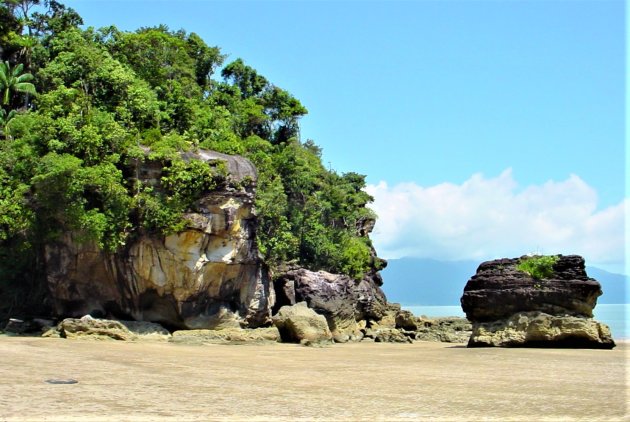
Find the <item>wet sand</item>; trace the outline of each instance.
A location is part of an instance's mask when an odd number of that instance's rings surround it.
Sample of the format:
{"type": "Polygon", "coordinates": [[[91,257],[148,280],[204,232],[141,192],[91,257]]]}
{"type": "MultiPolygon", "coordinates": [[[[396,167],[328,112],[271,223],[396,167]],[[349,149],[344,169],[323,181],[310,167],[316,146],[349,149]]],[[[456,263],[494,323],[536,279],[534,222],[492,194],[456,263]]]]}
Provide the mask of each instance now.
{"type": "Polygon", "coordinates": [[[524,421],[555,420],[611,421],[628,420],[628,343],[611,350],[513,349],[467,349],[461,345],[419,342],[410,345],[369,343],[336,345],[322,349],[283,344],[261,346],[183,345],[166,343],[98,341],[10,337],[0,336],[0,421],[191,421],[224,420],[285,421],[314,420],[337,421],[515,420],[524,421]],[[46,379],[77,379],[77,384],[47,384],[46,379]]]}

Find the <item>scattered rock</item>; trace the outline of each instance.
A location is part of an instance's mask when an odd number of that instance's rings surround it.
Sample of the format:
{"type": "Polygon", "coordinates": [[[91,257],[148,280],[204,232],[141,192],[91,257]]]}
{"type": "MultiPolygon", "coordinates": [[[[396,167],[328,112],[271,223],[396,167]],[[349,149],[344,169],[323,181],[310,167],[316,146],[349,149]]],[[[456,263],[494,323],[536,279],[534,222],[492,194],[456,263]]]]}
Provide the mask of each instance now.
{"type": "Polygon", "coordinates": [[[406,335],[400,330],[393,328],[378,328],[374,329],[370,329],[366,330],[365,339],[373,339],[374,342],[401,343],[412,343],[413,341],[410,335],[406,335]]]}
{"type": "Polygon", "coordinates": [[[141,321],[120,321],[131,333],[135,335],[135,340],[141,340],[162,341],[169,340],[171,336],[170,332],[160,325],[156,323],[141,321]]]}
{"type": "Polygon", "coordinates": [[[54,326],[54,322],[52,320],[40,318],[26,319],[14,318],[10,318],[7,323],[3,331],[10,334],[18,334],[16,335],[27,334],[40,333],[45,331],[49,329],[54,326]]]}
{"type": "Polygon", "coordinates": [[[72,339],[80,338],[101,340],[108,339],[121,340],[125,341],[134,340],[136,337],[128,328],[119,321],[92,318],[91,316],[87,315],[79,319],[71,318],[64,319],[58,326],[58,330],[60,333],[60,337],[72,339]]]}
{"type": "Polygon", "coordinates": [[[475,274],[466,285],[461,299],[462,307],[472,325],[472,334],[468,343],[469,347],[490,346],[523,347],[576,347],[611,348],[615,346],[607,326],[591,319],[597,299],[602,293],[600,284],[586,274],[584,259],[579,256],[559,256],[547,277],[538,279],[516,268],[519,261],[528,257],[495,260],[482,263],[475,274]]]}
{"type": "Polygon", "coordinates": [[[401,310],[401,305],[396,303],[388,303],[382,317],[377,321],[370,322],[372,327],[392,328],[396,328],[396,316],[401,310]]]}
{"type": "Polygon", "coordinates": [[[78,380],[74,379],[48,379],[44,381],[49,384],[77,384],[78,382],[78,380]]]}
{"type": "Polygon", "coordinates": [[[202,330],[182,330],[174,332],[170,341],[174,343],[195,344],[242,344],[275,343],[280,341],[280,333],[276,327],[265,327],[267,328],[245,329],[202,330]]]}
{"type": "Polygon", "coordinates": [[[310,344],[324,342],[330,342],[334,340],[325,317],[317,313],[312,309],[307,306],[306,302],[300,302],[294,305],[282,307],[273,318],[273,322],[279,331],[281,338],[283,342],[306,343],[310,344]]]}
{"type": "Polygon", "coordinates": [[[34,331],[33,325],[31,322],[16,318],[10,318],[5,326],[3,332],[11,334],[23,334],[29,332],[34,331]]]}
{"type": "Polygon", "coordinates": [[[416,332],[415,340],[454,343],[467,343],[472,333],[472,325],[466,318],[456,317],[442,317],[432,319],[422,318],[418,318],[419,326],[416,332]]]}
{"type": "Polygon", "coordinates": [[[375,273],[368,275],[361,280],[355,280],[347,276],[329,273],[324,271],[315,272],[301,268],[295,268],[284,271],[275,278],[274,285],[276,296],[276,310],[284,306],[290,306],[300,302],[306,302],[309,308],[324,316],[336,342],[357,341],[362,338],[362,329],[368,320],[380,320],[385,314],[387,303],[384,293],[379,287],[380,277],[375,273]]]}
{"type": "Polygon", "coordinates": [[[401,310],[397,312],[395,319],[395,324],[396,328],[397,328],[409,331],[416,331],[418,328],[417,318],[413,314],[413,313],[407,310],[401,310]]]}
{"type": "Polygon", "coordinates": [[[40,337],[53,338],[61,338],[61,333],[58,327],[51,327],[43,332],[40,337]]]}

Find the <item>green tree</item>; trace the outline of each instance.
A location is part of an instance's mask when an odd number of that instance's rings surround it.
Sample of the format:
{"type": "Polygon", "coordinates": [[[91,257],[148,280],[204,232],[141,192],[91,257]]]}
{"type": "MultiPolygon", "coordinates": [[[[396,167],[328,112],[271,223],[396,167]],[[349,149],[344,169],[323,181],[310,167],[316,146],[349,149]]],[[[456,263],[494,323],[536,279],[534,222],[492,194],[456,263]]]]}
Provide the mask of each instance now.
{"type": "Polygon", "coordinates": [[[243,60],[239,58],[229,64],[222,70],[221,75],[227,80],[231,80],[232,84],[239,89],[240,96],[244,99],[260,95],[268,86],[269,82],[266,78],[258,74],[256,70],[245,64],[243,60]]]}
{"type": "Polygon", "coordinates": [[[15,93],[20,93],[29,95],[35,95],[36,91],[35,87],[30,81],[34,80],[32,74],[23,72],[24,65],[20,63],[12,69],[8,61],[0,62],[0,88],[2,95],[2,105],[9,105],[12,97],[11,95],[15,93]]]}
{"type": "Polygon", "coordinates": [[[9,126],[10,124],[17,114],[15,110],[11,110],[7,113],[5,110],[0,108],[0,135],[10,139],[9,130],[9,126]]]}
{"type": "Polygon", "coordinates": [[[223,58],[218,48],[208,46],[195,34],[186,35],[183,31],[171,32],[165,25],[152,28],[143,28],[134,33],[129,33],[110,30],[111,40],[106,44],[115,59],[127,65],[142,79],[147,82],[157,95],[160,106],[160,126],[167,130],[175,130],[179,132],[190,130],[194,123],[194,117],[201,102],[205,91],[209,86],[209,77],[216,67],[222,63],[223,58]]]}
{"type": "Polygon", "coordinates": [[[72,104],[81,104],[81,110],[76,110],[79,115],[90,115],[92,108],[96,107],[115,114],[119,122],[130,128],[144,129],[155,125],[159,120],[159,104],[154,91],[128,67],[112,57],[104,47],[94,42],[91,33],[84,33],[76,29],[65,32],[54,40],[50,49],[53,57],[41,71],[38,76],[47,92],[44,99],[40,99],[40,108],[48,110],[61,103],[66,102],[65,110],[69,109],[68,99],[72,104]],[[68,98],[68,88],[73,90],[73,100],[68,98]],[[58,98],[59,94],[66,99],[58,98]]]}
{"type": "Polygon", "coordinates": [[[219,104],[226,106],[232,113],[239,117],[235,121],[235,130],[243,137],[254,135],[268,139],[274,143],[281,143],[286,142],[299,134],[298,119],[307,113],[306,109],[299,101],[286,91],[272,84],[253,68],[245,64],[243,60],[239,58],[226,66],[221,73],[226,82],[231,82],[232,89],[223,85],[219,87],[216,97],[219,104]]]}

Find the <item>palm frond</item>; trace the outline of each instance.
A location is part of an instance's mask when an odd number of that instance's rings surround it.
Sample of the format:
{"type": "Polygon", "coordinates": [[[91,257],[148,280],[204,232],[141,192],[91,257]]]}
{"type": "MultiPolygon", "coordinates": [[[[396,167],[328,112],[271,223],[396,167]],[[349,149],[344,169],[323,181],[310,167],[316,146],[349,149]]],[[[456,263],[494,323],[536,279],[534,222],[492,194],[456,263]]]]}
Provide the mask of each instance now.
{"type": "MultiPolygon", "coordinates": [[[[18,77],[22,71],[24,66],[22,63],[19,63],[18,65],[14,67],[11,73],[13,77],[18,77]]],[[[8,62],[7,65],[8,67],[8,62]]]]}
{"type": "Polygon", "coordinates": [[[33,75],[29,73],[26,73],[16,77],[16,82],[18,83],[22,83],[30,81],[34,79],[34,77],[33,75]]]}
{"type": "Polygon", "coordinates": [[[25,82],[21,82],[23,83],[16,83],[14,86],[15,91],[32,95],[36,95],[36,90],[34,85],[31,83],[25,82]]]}

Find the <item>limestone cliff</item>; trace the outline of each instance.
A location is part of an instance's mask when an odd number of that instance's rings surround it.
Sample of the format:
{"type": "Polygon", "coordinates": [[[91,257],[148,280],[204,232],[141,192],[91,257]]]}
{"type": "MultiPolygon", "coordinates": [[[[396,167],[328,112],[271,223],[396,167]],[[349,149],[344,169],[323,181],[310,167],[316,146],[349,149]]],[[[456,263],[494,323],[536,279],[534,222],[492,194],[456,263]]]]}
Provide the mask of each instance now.
{"type": "MultiPolygon", "coordinates": [[[[229,174],[227,183],[222,189],[208,193],[198,201],[195,212],[184,215],[188,225],[183,231],[169,236],[141,235],[131,240],[124,249],[116,253],[107,253],[100,250],[93,244],[77,242],[74,234],[69,233],[46,248],[47,279],[54,310],[57,315],[78,317],[89,313],[95,316],[101,316],[159,322],[169,327],[196,329],[206,328],[255,327],[269,323],[274,302],[274,292],[270,285],[269,271],[260,258],[256,243],[256,218],[253,208],[255,183],[257,176],[255,167],[246,159],[208,151],[203,152],[186,154],[185,159],[221,160],[226,162],[229,174]]],[[[159,187],[161,172],[160,164],[148,162],[139,169],[138,175],[143,183],[159,187]]]]}

